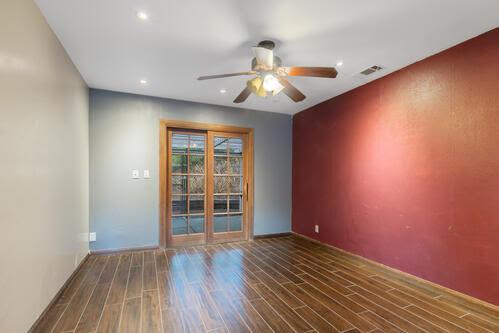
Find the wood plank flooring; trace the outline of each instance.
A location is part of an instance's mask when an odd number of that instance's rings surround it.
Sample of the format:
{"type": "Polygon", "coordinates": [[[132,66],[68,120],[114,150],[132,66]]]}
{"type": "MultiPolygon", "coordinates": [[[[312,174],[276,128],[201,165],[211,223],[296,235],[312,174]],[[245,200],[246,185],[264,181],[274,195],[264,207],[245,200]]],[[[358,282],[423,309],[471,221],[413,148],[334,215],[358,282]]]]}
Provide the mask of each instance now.
{"type": "Polygon", "coordinates": [[[296,236],[257,240],[252,242],[90,256],[54,305],[39,322],[33,332],[280,332],[499,332],[499,311],[433,289],[349,255],[296,236]]]}

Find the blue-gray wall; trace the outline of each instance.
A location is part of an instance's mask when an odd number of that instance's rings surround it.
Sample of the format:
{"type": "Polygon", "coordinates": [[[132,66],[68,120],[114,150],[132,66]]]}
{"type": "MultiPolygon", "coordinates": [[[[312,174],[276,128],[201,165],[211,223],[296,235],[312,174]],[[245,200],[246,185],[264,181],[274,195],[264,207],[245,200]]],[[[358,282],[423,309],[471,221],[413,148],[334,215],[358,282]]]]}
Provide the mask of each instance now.
{"type": "Polygon", "coordinates": [[[255,152],[254,171],[255,181],[254,224],[254,235],[273,233],[289,232],[291,228],[291,159],[292,117],[288,115],[210,105],[151,97],[91,89],[90,94],[90,232],[97,232],[97,241],[90,244],[92,249],[113,249],[157,245],[159,240],[159,120],[164,119],[223,124],[254,128],[254,148],[255,152]],[[139,169],[141,174],[144,169],[150,169],[151,179],[131,179],[132,169],[139,169]]]}

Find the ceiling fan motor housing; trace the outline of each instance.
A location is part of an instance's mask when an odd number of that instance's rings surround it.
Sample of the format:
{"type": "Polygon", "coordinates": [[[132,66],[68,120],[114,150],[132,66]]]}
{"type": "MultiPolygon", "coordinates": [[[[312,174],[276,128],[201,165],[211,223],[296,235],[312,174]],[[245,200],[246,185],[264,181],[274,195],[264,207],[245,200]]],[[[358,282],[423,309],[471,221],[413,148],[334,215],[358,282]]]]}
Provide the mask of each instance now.
{"type": "Polygon", "coordinates": [[[264,40],[260,42],[259,42],[257,46],[260,47],[267,48],[265,49],[273,50],[275,47],[275,43],[273,41],[269,40],[264,40]]]}
{"type": "MultiPolygon", "coordinates": [[[[282,65],[282,61],[280,57],[276,56],[274,56],[273,67],[280,67],[282,65]]],[[[253,70],[257,70],[257,62],[256,58],[253,58],[251,64],[252,71],[253,70]]]]}

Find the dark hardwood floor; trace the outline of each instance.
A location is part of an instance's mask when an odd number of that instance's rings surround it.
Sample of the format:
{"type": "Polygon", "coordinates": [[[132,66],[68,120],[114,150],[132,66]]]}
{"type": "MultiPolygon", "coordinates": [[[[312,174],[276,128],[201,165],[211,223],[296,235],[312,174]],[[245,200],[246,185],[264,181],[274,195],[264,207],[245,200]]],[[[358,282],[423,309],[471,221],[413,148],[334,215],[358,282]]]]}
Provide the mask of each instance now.
{"type": "Polygon", "coordinates": [[[86,261],[57,302],[40,321],[34,332],[267,332],[499,332],[499,314],[497,310],[439,290],[344,253],[295,236],[288,236],[240,243],[105,255],[93,255],[86,261]]]}

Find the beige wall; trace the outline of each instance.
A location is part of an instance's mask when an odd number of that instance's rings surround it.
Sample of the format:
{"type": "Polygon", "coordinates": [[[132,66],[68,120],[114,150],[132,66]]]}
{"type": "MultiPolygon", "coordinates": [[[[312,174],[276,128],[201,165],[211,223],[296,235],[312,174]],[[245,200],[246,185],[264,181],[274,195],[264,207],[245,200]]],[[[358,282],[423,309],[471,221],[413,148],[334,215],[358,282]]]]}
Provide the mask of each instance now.
{"type": "Polygon", "coordinates": [[[88,232],[88,90],[83,80],[32,0],[0,0],[0,224],[1,228],[0,257],[0,332],[24,332],[31,326],[88,251],[88,244],[84,234],[88,232]]]}

